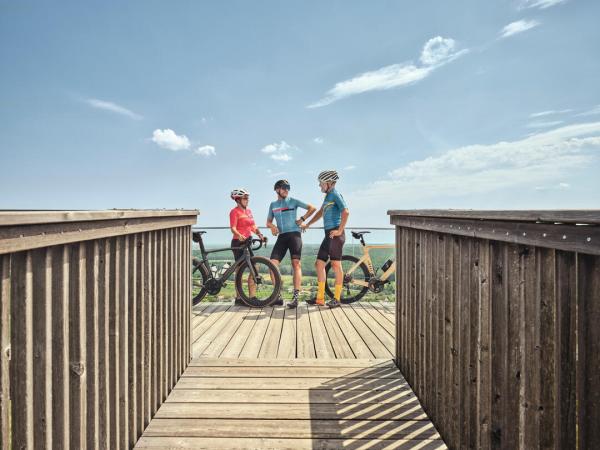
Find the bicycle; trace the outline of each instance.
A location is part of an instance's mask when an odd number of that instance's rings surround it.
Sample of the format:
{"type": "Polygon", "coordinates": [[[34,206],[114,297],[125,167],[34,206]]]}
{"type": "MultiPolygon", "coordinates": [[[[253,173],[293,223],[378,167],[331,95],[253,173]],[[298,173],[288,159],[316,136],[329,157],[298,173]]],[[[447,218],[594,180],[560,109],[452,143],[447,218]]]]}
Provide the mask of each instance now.
{"type": "MultiPolygon", "coordinates": [[[[363,249],[363,254],[360,259],[350,255],[342,255],[342,267],[344,275],[343,282],[343,289],[340,301],[344,304],[348,304],[358,301],[369,291],[376,293],[380,293],[386,284],[390,282],[389,278],[395,271],[396,264],[394,260],[388,259],[381,268],[383,272],[381,276],[377,276],[369,252],[372,249],[391,249],[396,247],[393,244],[389,245],[366,245],[363,235],[371,232],[367,231],[361,231],[357,232],[351,231],[352,237],[359,240],[363,249]]],[[[331,260],[326,264],[326,271],[327,281],[325,289],[329,297],[334,298],[333,287],[335,283],[335,274],[331,269],[331,260]]]]}
{"type": "Polygon", "coordinates": [[[196,305],[207,295],[217,295],[225,285],[230,276],[235,272],[235,285],[240,296],[244,303],[253,307],[262,307],[270,305],[278,298],[282,283],[280,272],[276,266],[267,258],[259,256],[254,256],[253,252],[259,250],[264,244],[260,239],[246,239],[240,247],[230,247],[210,250],[206,250],[202,237],[205,231],[192,232],[193,241],[199,244],[202,259],[193,258],[192,263],[193,268],[192,275],[199,274],[200,281],[199,285],[200,291],[192,300],[192,304],[196,305]],[[210,269],[208,258],[208,254],[230,250],[243,250],[243,254],[229,267],[220,274],[213,273],[210,269]],[[259,246],[254,246],[257,242],[259,246]]]}

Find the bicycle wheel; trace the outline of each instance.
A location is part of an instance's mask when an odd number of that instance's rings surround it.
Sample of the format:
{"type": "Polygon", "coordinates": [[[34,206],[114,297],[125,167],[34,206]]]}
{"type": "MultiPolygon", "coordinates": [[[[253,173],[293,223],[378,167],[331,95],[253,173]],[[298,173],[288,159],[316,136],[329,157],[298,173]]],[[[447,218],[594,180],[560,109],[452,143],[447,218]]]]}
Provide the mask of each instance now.
{"type": "Polygon", "coordinates": [[[192,285],[193,287],[192,292],[194,292],[198,289],[197,295],[193,296],[192,303],[193,306],[197,305],[206,295],[207,291],[205,287],[206,282],[210,276],[210,271],[203,262],[198,260],[194,258],[192,262],[193,269],[192,272],[192,285]]]}
{"type": "MultiPolygon", "coordinates": [[[[341,263],[344,275],[343,286],[341,297],[341,303],[346,304],[352,303],[361,299],[368,292],[368,286],[356,284],[355,281],[363,283],[368,283],[370,278],[369,272],[366,265],[362,263],[353,271],[349,274],[349,270],[360,260],[352,255],[343,255],[341,263]]],[[[326,281],[325,289],[329,297],[334,298],[335,274],[331,266],[331,260],[326,264],[326,281]]]]}
{"type": "Polygon", "coordinates": [[[268,258],[257,256],[251,258],[252,266],[257,276],[255,280],[252,276],[252,272],[246,262],[242,263],[239,267],[237,271],[235,283],[238,292],[243,301],[249,306],[256,307],[262,307],[267,306],[274,302],[278,297],[280,292],[282,282],[280,273],[277,267],[268,258]]]}

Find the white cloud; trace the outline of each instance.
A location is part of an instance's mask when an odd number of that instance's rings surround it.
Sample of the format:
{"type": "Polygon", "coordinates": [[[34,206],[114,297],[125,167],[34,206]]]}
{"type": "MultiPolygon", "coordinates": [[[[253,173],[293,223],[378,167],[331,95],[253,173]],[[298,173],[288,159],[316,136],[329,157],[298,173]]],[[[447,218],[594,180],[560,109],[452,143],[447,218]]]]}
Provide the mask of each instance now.
{"type": "Polygon", "coordinates": [[[216,155],[216,150],[214,146],[210,145],[205,145],[196,149],[194,152],[196,154],[207,157],[216,155]]]}
{"type": "Polygon", "coordinates": [[[385,90],[408,85],[415,83],[425,78],[438,68],[468,52],[468,50],[456,50],[455,40],[438,36],[431,39],[425,44],[420,57],[422,65],[417,65],[412,62],[407,62],[386,66],[376,70],[365,72],[347,80],[336,83],[334,87],[327,92],[324,98],[308,106],[308,108],[316,108],[325,106],[347,97],[371,91],[385,90]]]}
{"type": "Polygon", "coordinates": [[[293,159],[292,156],[286,153],[279,153],[277,154],[272,154],[270,157],[274,160],[276,161],[287,162],[293,159]]]}
{"type": "Polygon", "coordinates": [[[322,144],[324,143],[324,139],[321,137],[315,137],[313,140],[314,143],[318,144],[322,144]]]}
{"type": "Polygon", "coordinates": [[[531,118],[536,118],[543,117],[551,115],[555,115],[567,113],[572,111],[572,109],[565,109],[561,110],[550,110],[533,113],[528,116],[531,118]]]}
{"type": "Polygon", "coordinates": [[[502,142],[486,145],[471,145],[451,150],[439,155],[411,162],[390,172],[386,178],[375,182],[354,195],[366,207],[377,202],[386,203],[392,196],[400,201],[410,202],[415,198],[424,199],[428,198],[437,199],[444,197],[458,197],[470,194],[491,192],[518,186],[540,186],[546,182],[555,180],[574,170],[583,168],[600,157],[600,121],[566,126],[537,134],[516,141],[502,142]]]}
{"type": "Polygon", "coordinates": [[[343,168],[345,169],[342,169],[346,171],[353,170],[357,167],[354,165],[350,165],[343,168]]]}
{"type": "Polygon", "coordinates": [[[86,103],[94,108],[109,111],[137,120],[144,118],[142,116],[124,107],[112,102],[93,98],[84,100],[86,103]]]}
{"type": "Polygon", "coordinates": [[[541,24],[541,22],[534,20],[520,20],[511,23],[507,25],[501,30],[500,35],[501,38],[504,38],[518,34],[531,29],[541,24]]]}
{"type": "Polygon", "coordinates": [[[600,114],[600,105],[597,105],[597,106],[588,111],[587,111],[577,114],[577,116],[587,116],[596,115],[600,114]]]}
{"type": "Polygon", "coordinates": [[[519,4],[519,9],[527,9],[531,8],[544,9],[563,3],[569,0],[522,0],[520,6],[519,4]]]}
{"type": "Polygon", "coordinates": [[[189,139],[184,135],[177,135],[173,130],[169,129],[157,129],[153,131],[152,141],[155,142],[158,146],[174,151],[185,150],[189,149],[191,145],[189,139]]]}
{"type": "Polygon", "coordinates": [[[440,36],[432,38],[425,44],[420,57],[420,61],[425,65],[433,65],[438,64],[450,58],[455,54],[456,42],[450,38],[443,38],[440,36]]]}
{"type": "Polygon", "coordinates": [[[296,146],[288,144],[287,142],[282,140],[282,141],[269,144],[264,146],[261,150],[261,152],[269,155],[271,159],[281,162],[287,162],[293,159],[290,153],[299,149],[296,146]]]}
{"type": "Polygon", "coordinates": [[[559,120],[555,121],[537,121],[531,122],[527,124],[527,128],[546,128],[553,127],[559,125],[563,123],[563,121],[559,120]]]}

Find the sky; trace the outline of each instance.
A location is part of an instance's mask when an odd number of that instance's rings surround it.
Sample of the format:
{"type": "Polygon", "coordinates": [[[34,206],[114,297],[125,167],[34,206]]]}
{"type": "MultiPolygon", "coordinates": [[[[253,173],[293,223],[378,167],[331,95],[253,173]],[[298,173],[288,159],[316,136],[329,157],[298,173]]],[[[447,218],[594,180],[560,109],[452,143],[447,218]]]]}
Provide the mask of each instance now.
{"type": "Polygon", "coordinates": [[[0,0],[0,209],[45,209],[180,208],[201,210],[199,225],[227,226],[231,190],[242,186],[251,192],[250,206],[259,224],[264,224],[275,181],[282,177],[290,180],[292,196],[318,206],[323,200],[315,178],[322,169],[337,169],[341,178],[337,186],[350,206],[349,226],[389,226],[387,210],[433,208],[499,209],[600,208],[600,2],[592,0],[422,1],[231,1],[213,2],[195,1],[61,2],[0,0]]]}

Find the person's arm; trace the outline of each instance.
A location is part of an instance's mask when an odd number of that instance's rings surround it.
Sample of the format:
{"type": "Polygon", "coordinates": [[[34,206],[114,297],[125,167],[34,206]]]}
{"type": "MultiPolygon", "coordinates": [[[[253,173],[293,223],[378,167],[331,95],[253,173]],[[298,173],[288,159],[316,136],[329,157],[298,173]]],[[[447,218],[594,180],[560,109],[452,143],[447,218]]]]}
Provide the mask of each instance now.
{"type": "Polygon", "coordinates": [[[299,202],[299,206],[307,210],[307,212],[302,216],[298,219],[297,219],[295,224],[300,225],[306,221],[316,210],[316,209],[317,208],[310,204],[305,204],[301,202],[299,202]]]}
{"type": "Polygon", "coordinates": [[[277,236],[279,232],[278,227],[273,224],[273,220],[274,216],[271,208],[270,207],[267,220],[266,225],[271,231],[273,235],[273,236],[277,236]]]}
{"type": "Polygon", "coordinates": [[[301,225],[302,230],[304,231],[310,227],[310,226],[321,218],[323,214],[323,207],[321,207],[312,217],[308,222],[301,225]]]}
{"type": "Polygon", "coordinates": [[[259,229],[256,224],[254,224],[253,229],[253,233],[259,237],[262,241],[266,241],[266,239],[259,229]]]}
{"type": "Polygon", "coordinates": [[[348,208],[344,208],[341,213],[341,221],[339,226],[337,230],[334,230],[330,232],[330,237],[332,238],[337,236],[341,236],[344,232],[345,227],[349,216],[349,212],[348,208]]]}

